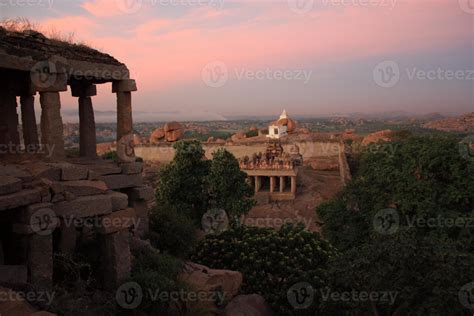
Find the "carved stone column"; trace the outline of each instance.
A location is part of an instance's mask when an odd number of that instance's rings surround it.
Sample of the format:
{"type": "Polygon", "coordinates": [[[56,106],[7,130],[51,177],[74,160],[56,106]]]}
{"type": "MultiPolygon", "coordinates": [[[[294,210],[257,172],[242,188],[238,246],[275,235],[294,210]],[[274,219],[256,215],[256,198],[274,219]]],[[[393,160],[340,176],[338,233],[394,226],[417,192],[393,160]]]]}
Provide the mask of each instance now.
{"type": "Polygon", "coordinates": [[[117,94],[117,142],[123,137],[132,133],[133,131],[132,108],[132,101],[131,92],[137,91],[137,88],[135,80],[128,79],[130,80],[122,80],[113,82],[112,91],[117,94]]]}
{"type": "Polygon", "coordinates": [[[291,192],[292,194],[296,194],[296,176],[292,176],[291,179],[291,192]]]}
{"type": "Polygon", "coordinates": [[[20,145],[20,139],[18,131],[18,118],[17,109],[16,94],[8,89],[2,89],[0,92],[0,143],[8,146],[13,145],[15,146],[8,148],[16,149],[16,145],[20,145]]]}
{"type": "Polygon", "coordinates": [[[92,101],[91,97],[97,95],[97,89],[95,85],[87,84],[76,84],[71,86],[72,97],[78,97],[80,125],[80,157],[86,157],[93,158],[97,157],[96,127],[92,101]]]}
{"type": "Polygon", "coordinates": [[[276,180],[275,182],[276,178],[274,176],[270,176],[270,193],[273,193],[275,190],[275,184],[276,180]]]}
{"type": "Polygon", "coordinates": [[[284,176],[280,177],[280,191],[282,194],[285,190],[285,180],[286,180],[284,176]]]}
{"type": "Polygon", "coordinates": [[[54,159],[61,159],[65,157],[64,146],[63,123],[60,111],[61,107],[60,96],[60,91],[67,91],[67,79],[66,75],[57,73],[58,74],[52,74],[53,78],[48,83],[36,88],[40,93],[40,101],[42,110],[41,117],[41,143],[48,156],[54,159]]]}
{"type": "Polygon", "coordinates": [[[258,193],[260,190],[261,185],[261,181],[260,176],[255,176],[255,193],[258,193]]]}

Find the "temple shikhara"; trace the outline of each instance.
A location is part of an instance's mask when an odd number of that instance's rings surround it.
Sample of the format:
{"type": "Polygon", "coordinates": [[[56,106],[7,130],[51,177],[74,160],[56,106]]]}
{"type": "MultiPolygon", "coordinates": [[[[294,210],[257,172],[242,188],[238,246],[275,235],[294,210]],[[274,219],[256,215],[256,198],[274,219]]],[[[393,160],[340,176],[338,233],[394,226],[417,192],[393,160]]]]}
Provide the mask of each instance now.
{"type": "Polygon", "coordinates": [[[148,229],[148,215],[154,196],[153,190],[142,183],[142,163],[136,161],[133,148],[132,123],[132,93],[138,89],[127,67],[112,57],[87,47],[49,39],[35,31],[15,32],[0,28],[0,121],[0,219],[0,282],[20,284],[25,283],[41,286],[52,286],[53,253],[74,253],[76,247],[89,242],[95,245],[102,268],[102,282],[105,288],[112,288],[129,277],[131,261],[129,240],[145,235],[148,229]],[[96,136],[93,103],[93,98],[97,93],[96,85],[110,82],[117,101],[117,160],[98,160],[96,152],[96,136]],[[69,89],[73,97],[77,97],[80,122],[80,157],[66,158],[63,136],[63,123],[61,115],[61,95],[69,89]],[[42,112],[39,118],[35,114],[40,107],[42,112]],[[99,223],[90,227],[86,222],[99,223]],[[21,112],[21,130],[19,121],[21,112]]]}

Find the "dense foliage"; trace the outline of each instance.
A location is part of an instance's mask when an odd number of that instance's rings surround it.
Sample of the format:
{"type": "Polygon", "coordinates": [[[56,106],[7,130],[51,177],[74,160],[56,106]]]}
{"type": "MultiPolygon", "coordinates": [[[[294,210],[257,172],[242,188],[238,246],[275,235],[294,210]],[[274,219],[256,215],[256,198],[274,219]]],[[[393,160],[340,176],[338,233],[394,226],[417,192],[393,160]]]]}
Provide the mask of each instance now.
{"type": "Polygon", "coordinates": [[[217,151],[214,155],[212,161],[205,160],[203,148],[198,141],[181,141],[174,144],[176,153],[172,162],[160,170],[156,193],[158,209],[178,212],[187,216],[193,220],[195,224],[199,225],[203,214],[211,207],[221,207],[230,215],[238,216],[249,211],[254,201],[250,199],[251,189],[247,183],[245,174],[239,169],[238,162],[232,154],[223,149],[217,151]]]}
{"type": "Polygon", "coordinates": [[[158,208],[150,213],[150,229],[149,238],[153,246],[163,252],[182,258],[186,257],[196,242],[195,227],[193,222],[189,217],[184,214],[180,213],[173,209],[164,209],[158,208]]]}
{"type": "Polygon", "coordinates": [[[331,201],[319,207],[317,211],[324,221],[323,233],[342,254],[332,265],[332,286],[335,291],[354,290],[371,292],[392,291],[398,294],[392,305],[382,301],[352,301],[347,304],[348,310],[376,314],[460,314],[469,312],[457,299],[460,288],[474,279],[474,229],[472,220],[474,216],[474,162],[461,155],[456,140],[444,138],[411,138],[405,141],[384,144],[375,152],[367,151],[362,155],[357,175],[341,194],[331,201]]]}
{"type": "Polygon", "coordinates": [[[205,179],[208,173],[209,167],[209,161],[204,160],[204,151],[201,145],[198,141],[180,141],[173,145],[176,152],[173,161],[169,164],[160,169],[156,193],[156,201],[159,208],[165,210],[172,210],[177,211],[191,218],[198,224],[201,219],[202,215],[206,212],[208,204],[208,197],[207,195],[208,187],[205,179]]]}
{"type": "Polygon", "coordinates": [[[312,315],[318,310],[320,303],[320,290],[327,285],[327,275],[328,261],[335,256],[335,251],[329,243],[321,239],[319,234],[304,230],[303,225],[295,227],[290,225],[284,225],[279,229],[239,226],[218,235],[210,235],[198,245],[192,260],[217,269],[228,269],[242,272],[244,279],[242,291],[249,294],[256,293],[262,295],[272,307],[276,315],[312,315]],[[315,291],[315,297],[310,307],[303,311],[297,311],[290,305],[287,295],[288,289],[300,282],[308,282],[315,291]]]}
{"type": "Polygon", "coordinates": [[[220,149],[214,153],[207,179],[209,187],[210,200],[214,207],[225,209],[228,215],[238,217],[242,214],[246,214],[254,205],[254,200],[250,199],[253,195],[253,191],[246,181],[247,176],[245,172],[241,171],[237,159],[231,153],[224,149],[220,149]]]}

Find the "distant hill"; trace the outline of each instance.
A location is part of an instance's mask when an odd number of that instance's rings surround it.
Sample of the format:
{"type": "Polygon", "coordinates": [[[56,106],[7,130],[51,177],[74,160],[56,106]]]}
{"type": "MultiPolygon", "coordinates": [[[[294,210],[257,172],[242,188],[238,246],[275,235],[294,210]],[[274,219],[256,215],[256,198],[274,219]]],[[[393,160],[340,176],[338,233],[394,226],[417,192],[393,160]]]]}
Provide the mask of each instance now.
{"type": "Polygon", "coordinates": [[[474,112],[456,117],[447,118],[439,120],[435,120],[427,123],[423,125],[423,127],[433,129],[450,132],[470,132],[468,133],[474,132],[474,112]]]}

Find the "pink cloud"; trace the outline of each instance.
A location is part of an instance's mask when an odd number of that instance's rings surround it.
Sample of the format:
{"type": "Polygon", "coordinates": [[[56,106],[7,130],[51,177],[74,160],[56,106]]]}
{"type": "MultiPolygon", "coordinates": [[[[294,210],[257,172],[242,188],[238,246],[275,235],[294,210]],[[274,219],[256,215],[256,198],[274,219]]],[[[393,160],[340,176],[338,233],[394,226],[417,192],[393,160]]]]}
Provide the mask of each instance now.
{"type": "MultiPolygon", "coordinates": [[[[97,38],[96,31],[105,28],[116,1],[104,0],[86,2],[83,7],[93,15],[105,17],[100,24],[84,17],[67,17],[46,21],[68,32],[75,25],[82,26],[76,30],[80,38],[84,38],[127,64],[138,81],[141,93],[165,93],[167,88],[201,81],[201,69],[211,61],[223,60],[229,68],[261,69],[266,67],[291,69],[351,61],[376,56],[382,58],[398,54],[438,50],[461,43],[472,37],[471,30],[465,26],[466,15],[450,1],[397,1],[395,8],[346,6],[314,10],[305,15],[298,15],[290,10],[285,3],[266,3],[259,7],[263,13],[247,19],[245,12],[251,11],[253,4],[249,3],[237,8],[218,11],[214,8],[198,8],[179,18],[170,19],[154,18],[149,15],[143,15],[143,21],[135,27],[129,37],[117,32],[97,38]],[[241,20],[237,23],[229,23],[229,17],[241,20]]],[[[115,19],[113,24],[120,28],[115,19]]]]}

